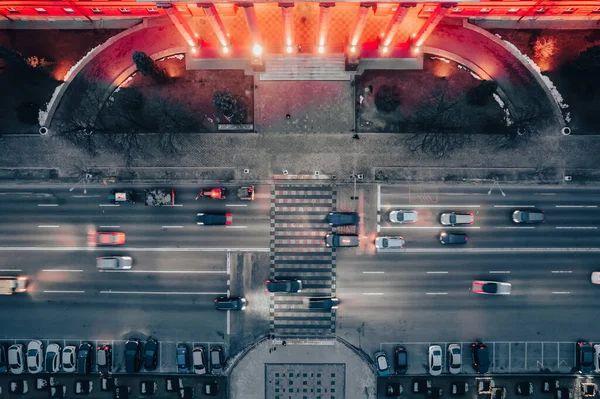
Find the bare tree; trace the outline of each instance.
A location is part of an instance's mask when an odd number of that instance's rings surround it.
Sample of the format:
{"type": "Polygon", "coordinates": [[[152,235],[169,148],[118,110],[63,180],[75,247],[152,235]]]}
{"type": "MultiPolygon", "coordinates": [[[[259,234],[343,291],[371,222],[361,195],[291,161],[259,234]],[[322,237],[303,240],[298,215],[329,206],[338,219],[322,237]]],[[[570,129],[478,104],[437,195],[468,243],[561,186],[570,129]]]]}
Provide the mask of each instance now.
{"type": "Polygon", "coordinates": [[[515,148],[529,141],[538,135],[548,121],[553,119],[551,110],[540,110],[536,105],[524,108],[516,109],[512,113],[502,120],[490,120],[487,131],[492,134],[489,141],[494,146],[499,149],[510,149],[515,148]]]}

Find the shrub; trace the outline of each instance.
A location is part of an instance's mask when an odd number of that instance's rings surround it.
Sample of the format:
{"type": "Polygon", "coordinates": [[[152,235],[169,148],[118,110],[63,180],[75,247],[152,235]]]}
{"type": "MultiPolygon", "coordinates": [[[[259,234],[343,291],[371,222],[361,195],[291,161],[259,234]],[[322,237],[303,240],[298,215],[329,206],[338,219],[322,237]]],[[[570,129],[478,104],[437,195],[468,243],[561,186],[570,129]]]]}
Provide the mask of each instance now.
{"type": "Polygon", "coordinates": [[[400,104],[400,94],[397,87],[393,86],[383,85],[377,91],[374,102],[376,107],[380,112],[389,113],[396,111],[400,104]]]}

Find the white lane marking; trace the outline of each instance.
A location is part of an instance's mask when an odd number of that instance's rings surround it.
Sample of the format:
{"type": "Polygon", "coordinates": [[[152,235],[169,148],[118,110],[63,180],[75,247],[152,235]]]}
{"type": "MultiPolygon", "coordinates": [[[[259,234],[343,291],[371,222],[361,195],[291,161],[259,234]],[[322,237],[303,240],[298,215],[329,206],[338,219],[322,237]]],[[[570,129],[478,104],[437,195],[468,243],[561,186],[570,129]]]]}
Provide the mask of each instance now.
{"type": "Polygon", "coordinates": [[[183,205],[181,204],[176,204],[171,206],[179,207],[183,207],[183,205]]]}
{"type": "Polygon", "coordinates": [[[120,204],[99,204],[100,207],[120,207],[120,204]]]}
{"type": "Polygon", "coordinates": [[[382,229],[432,229],[436,230],[445,229],[479,229],[482,227],[478,226],[381,226],[382,229]]]}
{"type": "Polygon", "coordinates": [[[177,225],[179,226],[160,226],[164,229],[175,228],[182,228],[185,226],[181,226],[177,225]]]}
{"type": "Polygon", "coordinates": [[[226,318],[227,322],[227,335],[230,335],[230,324],[231,326],[230,317],[230,312],[228,309],[226,318]]]}
{"type": "Polygon", "coordinates": [[[510,274],[510,271],[489,271],[490,274],[510,274]]]}
{"type": "Polygon", "coordinates": [[[557,205],[554,207],[559,208],[596,208],[599,206],[595,205],[557,205]]]}
{"type": "Polygon", "coordinates": [[[481,193],[440,193],[441,195],[454,196],[480,196],[485,195],[487,194],[481,193]]]}
{"type": "Polygon", "coordinates": [[[18,272],[22,271],[22,269],[0,269],[0,272],[18,272]]]}
{"type": "Polygon", "coordinates": [[[226,228],[231,229],[243,229],[248,227],[246,226],[226,226],[226,228]]]}
{"type": "MultiPolygon", "coordinates": [[[[268,252],[272,251],[268,247],[264,248],[259,247],[255,248],[246,248],[242,247],[238,248],[234,247],[224,248],[211,247],[201,248],[196,247],[176,248],[161,247],[157,248],[147,247],[120,247],[119,251],[142,252],[221,252],[225,251],[240,252],[268,252]]],[[[22,247],[0,247],[0,251],[106,251],[106,248],[102,247],[22,247]]]]}
{"type": "Polygon", "coordinates": [[[446,208],[450,209],[455,208],[480,208],[482,205],[442,205],[434,204],[436,205],[430,204],[402,204],[398,205],[394,204],[384,204],[383,206],[387,208],[400,208],[404,209],[425,208],[446,208]]]}
{"type": "Polygon", "coordinates": [[[71,195],[72,198],[91,198],[100,197],[100,195],[71,195]]]}
{"type": "Polygon", "coordinates": [[[119,291],[107,290],[103,290],[99,292],[102,294],[124,294],[147,295],[223,295],[223,292],[167,292],[145,291],[119,291]]]}
{"type": "Polygon", "coordinates": [[[99,226],[99,228],[120,228],[120,226],[99,226]]]}
{"type": "Polygon", "coordinates": [[[551,271],[551,273],[556,274],[569,274],[573,272],[570,270],[553,270],[555,271],[551,271]]]}
{"type": "Polygon", "coordinates": [[[246,207],[249,205],[245,204],[227,204],[224,206],[229,207],[246,207]]]}
{"type": "Polygon", "coordinates": [[[426,295],[448,295],[448,293],[446,292],[427,292],[426,295]]]}
{"type": "Polygon", "coordinates": [[[427,271],[429,272],[425,272],[428,274],[448,274],[448,271],[427,271]]]}
{"type": "Polygon", "coordinates": [[[534,195],[546,195],[548,196],[557,195],[557,193],[534,193],[534,195]]]}
{"type": "Polygon", "coordinates": [[[56,290],[44,290],[43,293],[85,293],[85,291],[74,291],[56,290]]]}
{"type": "Polygon", "coordinates": [[[534,229],[537,227],[531,226],[508,226],[502,227],[496,226],[493,228],[498,229],[534,229]]]}
{"type": "Polygon", "coordinates": [[[495,205],[492,207],[497,208],[535,208],[535,205],[495,205]]]}
{"type": "Polygon", "coordinates": [[[568,295],[572,293],[568,291],[567,291],[553,291],[552,294],[557,294],[568,295]]]}
{"type": "Polygon", "coordinates": [[[38,225],[38,228],[59,228],[59,225],[38,225]]]}
{"type": "Polygon", "coordinates": [[[83,272],[83,270],[79,269],[42,269],[42,272],[83,272]]]}
{"type": "Polygon", "coordinates": [[[381,185],[378,184],[377,187],[377,212],[379,213],[381,210],[381,185]]]}
{"type": "Polygon", "coordinates": [[[39,204],[36,206],[41,207],[57,207],[60,205],[56,204],[39,204]]]}
{"type": "Polygon", "coordinates": [[[598,228],[597,226],[557,226],[554,228],[559,229],[583,229],[594,230],[598,228]]]}
{"type": "Polygon", "coordinates": [[[231,267],[230,258],[230,253],[228,250],[226,257],[226,272],[228,276],[230,273],[230,265],[231,267]]]}
{"type": "Polygon", "coordinates": [[[383,274],[386,272],[380,271],[364,271],[361,273],[366,274],[383,274]]]}
{"type": "Polygon", "coordinates": [[[382,296],[385,294],[383,293],[363,293],[363,295],[368,296],[382,296]]]}
{"type": "Polygon", "coordinates": [[[160,274],[227,274],[227,271],[216,271],[194,270],[136,270],[138,269],[130,270],[107,270],[99,269],[98,272],[111,273],[137,273],[160,274]]]}

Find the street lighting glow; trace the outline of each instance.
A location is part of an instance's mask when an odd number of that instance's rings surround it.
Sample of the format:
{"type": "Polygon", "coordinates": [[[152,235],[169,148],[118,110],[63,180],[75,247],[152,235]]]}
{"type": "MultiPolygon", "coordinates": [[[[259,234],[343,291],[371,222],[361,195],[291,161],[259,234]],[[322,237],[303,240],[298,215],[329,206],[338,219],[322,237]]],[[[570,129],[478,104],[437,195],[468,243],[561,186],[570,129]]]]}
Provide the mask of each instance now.
{"type": "Polygon", "coordinates": [[[253,54],[256,56],[260,56],[262,53],[262,48],[259,44],[255,44],[253,47],[253,54]]]}
{"type": "Polygon", "coordinates": [[[189,46],[192,47],[196,46],[195,45],[194,41],[190,39],[190,40],[187,41],[189,46]]]}
{"type": "Polygon", "coordinates": [[[356,48],[357,47],[353,46],[350,48],[350,52],[352,53],[355,53],[356,52],[356,48]]]}
{"type": "Polygon", "coordinates": [[[287,46],[286,51],[289,55],[290,54],[292,53],[292,48],[291,46],[287,46]]]}
{"type": "Polygon", "coordinates": [[[191,47],[191,51],[193,54],[197,54],[197,52],[198,52],[196,47],[191,47]]]}
{"type": "Polygon", "coordinates": [[[318,51],[320,54],[323,54],[325,50],[324,46],[319,46],[318,51]]]}
{"type": "Polygon", "coordinates": [[[382,48],[382,52],[385,53],[387,53],[389,49],[387,48],[389,47],[385,46],[382,48]]]}
{"type": "Polygon", "coordinates": [[[229,52],[229,50],[227,46],[223,46],[222,51],[224,52],[222,53],[228,54],[229,52]]]}

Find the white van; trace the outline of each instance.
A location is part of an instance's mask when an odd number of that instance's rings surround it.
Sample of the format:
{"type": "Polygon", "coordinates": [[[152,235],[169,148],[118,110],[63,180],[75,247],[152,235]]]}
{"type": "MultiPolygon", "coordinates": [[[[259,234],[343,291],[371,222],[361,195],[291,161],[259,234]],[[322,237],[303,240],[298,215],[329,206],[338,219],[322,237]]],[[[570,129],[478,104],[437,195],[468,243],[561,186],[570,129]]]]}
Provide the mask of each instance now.
{"type": "Polygon", "coordinates": [[[27,291],[27,286],[28,278],[21,276],[0,276],[0,295],[11,295],[15,293],[21,293],[27,291]]]}
{"type": "Polygon", "coordinates": [[[448,226],[460,225],[473,224],[474,222],[474,217],[473,213],[462,213],[452,212],[450,213],[442,213],[440,217],[440,224],[448,226]]]}

